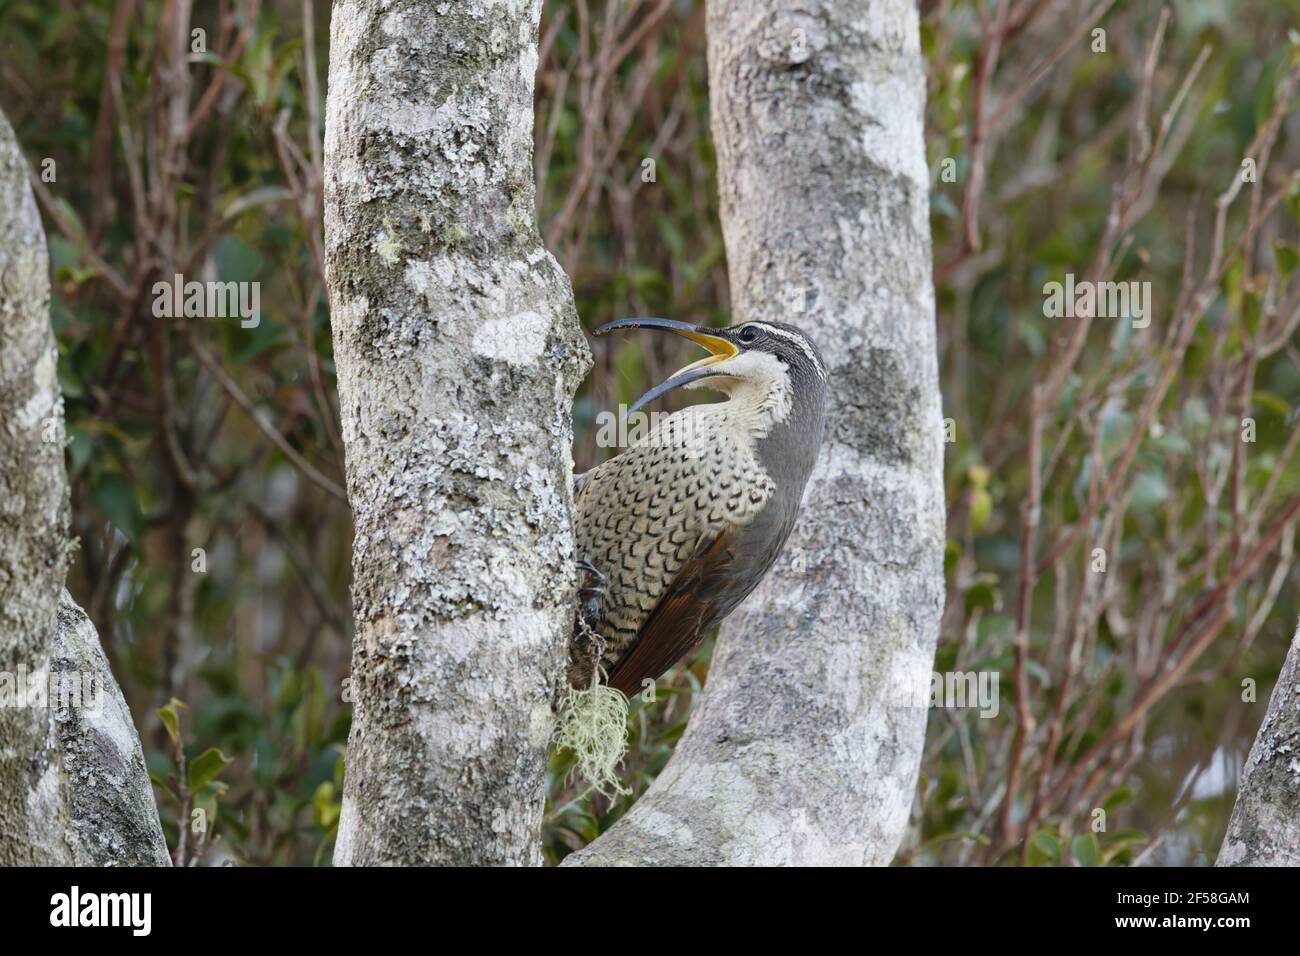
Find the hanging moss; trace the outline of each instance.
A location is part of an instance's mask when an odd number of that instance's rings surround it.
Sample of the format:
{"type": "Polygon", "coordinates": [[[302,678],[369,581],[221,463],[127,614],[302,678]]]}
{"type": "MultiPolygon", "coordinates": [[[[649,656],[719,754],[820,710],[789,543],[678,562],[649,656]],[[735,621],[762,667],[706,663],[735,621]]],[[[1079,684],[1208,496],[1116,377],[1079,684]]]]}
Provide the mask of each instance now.
{"type": "Polygon", "coordinates": [[[554,741],[557,748],[571,750],[576,758],[575,770],[597,791],[608,797],[618,794],[626,795],[632,792],[622,784],[617,775],[617,768],[622,762],[627,749],[628,700],[621,692],[603,683],[593,682],[589,688],[577,689],[570,687],[558,720],[554,741]]]}

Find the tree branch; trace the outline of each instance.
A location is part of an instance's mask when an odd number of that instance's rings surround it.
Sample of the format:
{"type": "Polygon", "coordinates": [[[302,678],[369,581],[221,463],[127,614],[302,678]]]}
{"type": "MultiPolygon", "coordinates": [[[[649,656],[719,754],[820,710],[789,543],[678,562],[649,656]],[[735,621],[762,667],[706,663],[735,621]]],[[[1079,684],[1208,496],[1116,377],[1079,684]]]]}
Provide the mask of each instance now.
{"type": "Polygon", "coordinates": [[[717,0],[708,6],[709,89],[735,320],[796,321],[817,338],[830,367],[832,392],[825,442],[789,545],[755,595],[723,626],[702,699],[674,755],[651,788],[613,828],[565,864],[887,864],[899,845],[916,786],[943,592],[944,505],[926,166],[922,136],[925,89],[916,6],[910,0],[813,2],[717,0]]]}
{"type": "Polygon", "coordinates": [[[63,457],[66,435],[57,371],[58,359],[49,319],[49,268],[45,237],[22,156],[7,120],[0,114],[0,484],[5,499],[0,511],[0,665],[5,699],[0,706],[0,865],[168,865],[167,853],[138,735],[88,619],[63,588],[71,545],[68,538],[69,495],[63,457]]]}
{"type": "Polygon", "coordinates": [[[335,864],[540,864],[546,757],[573,619],[571,396],[590,363],[567,278],[542,244],[535,220],[532,158],[533,90],[541,0],[391,6],[379,0],[336,3],[332,17],[325,145],[325,250],[349,496],[355,522],[353,601],[356,622],[351,683],[354,708],[335,864]]]}
{"type": "Polygon", "coordinates": [[[1300,633],[1299,629],[1294,638],[1247,760],[1227,831],[1216,862],[1216,866],[1300,866],[1300,726],[1300,633]]]}

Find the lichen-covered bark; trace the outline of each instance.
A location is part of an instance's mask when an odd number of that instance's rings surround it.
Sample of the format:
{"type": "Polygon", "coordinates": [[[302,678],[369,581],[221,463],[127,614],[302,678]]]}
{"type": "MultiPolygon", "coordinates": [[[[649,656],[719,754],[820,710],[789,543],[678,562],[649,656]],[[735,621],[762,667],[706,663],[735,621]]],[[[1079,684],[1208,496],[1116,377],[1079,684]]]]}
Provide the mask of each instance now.
{"type": "Polygon", "coordinates": [[[571,397],[589,362],[567,278],[542,245],[533,213],[532,112],[540,0],[468,0],[449,2],[359,0],[334,4],[326,133],[326,217],[327,268],[349,492],[355,526],[353,599],[357,625],[350,687],[354,711],[336,864],[539,864],[545,757],[572,619],[571,397]]]}
{"type": "MultiPolygon", "coordinates": [[[[57,438],[62,441],[61,400],[57,378],[57,355],[48,318],[49,298],[48,259],[39,215],[26,176],[26,166],[8,122],[0,116],[0,675],[7,675],[16,692],[18,675],[47,675],[58,604],[66,567],[67,492],[63,476],[62,444],[43,440],[45,421],[56,419],[57,438]]],[[[64,840],[67,816],[51,713],[43,707],[0,706],[0,865],[71,862],[71,850],[64,840]]]]}
{"type": "Polygon", "coordinates": [[[915,0],[712,0],[707,11],[710,97],[735,322],[756,319],[794,321],[816,338],[832,372],[826,440],[809,485],[801,517],[780,561],[757,592],[724,624],[700,705],[666,769],[624,819],[570,862],[593,864],[887,864],[901,839],[917,778],[927,712],[909,694],[928,685],[943,600],[942,433],[937,372],[923,121],[925,87],[915,0]]]}
{"type": "Polygon", "coordinates": [[[48,317],[50,291],[44,233],[27,178],[27,168],[7,120],[0,114],[0,698],[0,855],[0,865],[118,865],[167,864],[168,858],[138,737],[89,621],[63,589],[68,553],[68,493],[63,457],[65,435],[55,347],[48,317]],[[101,688],[100,708],[87,708],[82,695],[64,705],[50,695],[50,674],[75,676],[79,685],[101,688]]]}
{"type": "Polygon", "coordinates": [[[76,692],[82,706],[69,705],[69,698],[52,698],[50,702],[71,799],[71,841],[75,865],[98,866],[129,865],[170,866],[170,862],[138,733],[125,700],[114,680],[94,627],[88,616],[64,589],[58,609],[58,624],[50,666],[55,683],[76,692]]]}
{"type": "Polygon", "coordinates": [[[1216,866],[1300,866],[1300,631],[1297,630],[1245,766],[1237,797],[1216,866]]]}

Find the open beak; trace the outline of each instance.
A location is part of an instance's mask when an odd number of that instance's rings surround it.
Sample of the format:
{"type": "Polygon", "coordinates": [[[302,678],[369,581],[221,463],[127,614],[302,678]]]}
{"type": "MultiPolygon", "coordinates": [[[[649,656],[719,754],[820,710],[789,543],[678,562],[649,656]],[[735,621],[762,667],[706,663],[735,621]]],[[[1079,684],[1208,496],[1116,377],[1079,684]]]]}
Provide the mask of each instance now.
{"type": "Polygon", "coordinates": [[[662,318],[631,318],[610,322],[592,331],[594,335],[603,335],[610,332],[638,328],[663,329],[690,339],[709,351],[710,355],[684,367],[640,397],[629,409],[629,413],[636,411],[670,391],[707,377],[724,374],[715,367],[739,354],[741,350],[731,339],[725,331],[662,318]]]}

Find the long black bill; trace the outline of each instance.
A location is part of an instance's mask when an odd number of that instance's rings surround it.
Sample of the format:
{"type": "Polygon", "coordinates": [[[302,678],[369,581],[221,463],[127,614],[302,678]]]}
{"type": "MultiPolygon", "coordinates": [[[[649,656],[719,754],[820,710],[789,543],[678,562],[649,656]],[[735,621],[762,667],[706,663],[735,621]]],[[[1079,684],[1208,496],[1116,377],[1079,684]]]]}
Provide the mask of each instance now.
{"type": "Polygon", "coordinates": [[[722,331],[664,318],[629,318],[608,323],[594,330],[593,335],[603,335],[610,332],[641,328],[666,330],[690,339],[709,351],[710,355],[679,370],[666,380],[643,395],[629,408],[629,414],[638,410],[670,391],[707,377],[726,374],[716,366],[740,353],[740,348],[722,331]]]}

